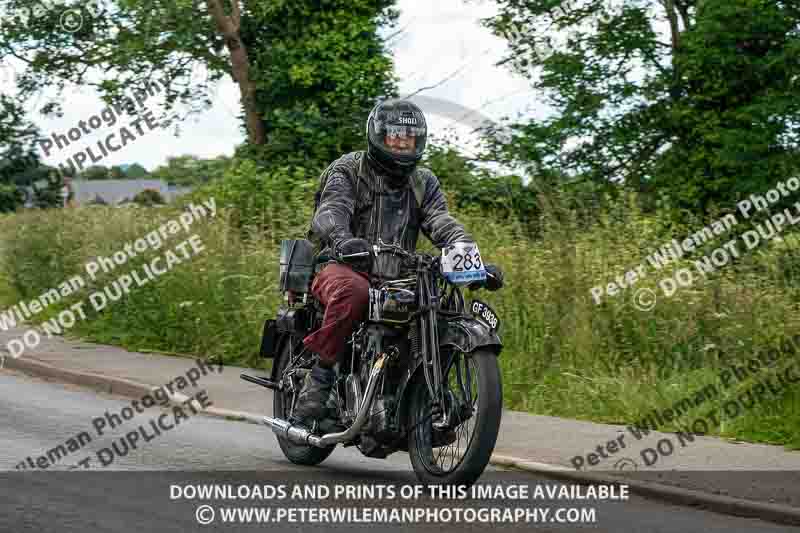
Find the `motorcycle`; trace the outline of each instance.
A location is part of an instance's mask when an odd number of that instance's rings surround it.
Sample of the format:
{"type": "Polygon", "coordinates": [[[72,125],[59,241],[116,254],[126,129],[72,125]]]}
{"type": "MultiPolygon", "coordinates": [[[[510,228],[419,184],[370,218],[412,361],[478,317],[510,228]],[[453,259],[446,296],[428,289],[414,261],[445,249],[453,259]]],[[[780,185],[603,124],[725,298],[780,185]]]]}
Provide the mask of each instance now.
{"type": "Polygon", "coordinates": [[[467,307],[461,288],[477,289],[486,286],[487,273],[476,243],[457,243],[442,250],[441,257],[420,253],[410,253],[398,246],[380,243],[369,252],[334,258],[348,264],[365,260],[394,265],[395,274],[389,278],[370,276],[369,309],[366,318],[355,327],[344,354],[335,365],[337,377],[328,404],[335,425],[319,420],[310,428],[292,423],[292,411],[306,375],[318,357],[304,348],[302,339],[321,325],[324,309],[309,292],[314,263],[311,242],[303,240],[285,240],[282,244],[282,286],[287,296],[275,319],[266,321],[262,338],[261,355],[273,359],[270,379],[242,374],[243,379],[274,390],[273,416],[262,419],[275,433],[281,450],[292,463],[315,466],[325,460],[339,444],[356,447],[365,457],[384,458],[397,451],[407,451],[418,481],[428,484],[471,485],[480,477],[489,461],[498,436],[502,412],[502,382],[497,359],[502,348],[499,319],[488,304],[475,299],[467,307]]]}

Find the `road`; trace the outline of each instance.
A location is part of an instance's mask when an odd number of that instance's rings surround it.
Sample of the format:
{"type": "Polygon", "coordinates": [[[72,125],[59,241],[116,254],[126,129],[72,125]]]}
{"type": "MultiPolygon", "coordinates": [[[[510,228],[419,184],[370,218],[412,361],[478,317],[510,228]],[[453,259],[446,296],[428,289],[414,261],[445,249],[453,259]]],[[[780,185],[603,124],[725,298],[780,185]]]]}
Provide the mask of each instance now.
{"type": "MultiPolygon", "coordinates": [[[[285,501],[259,500],[201,501],[189,498],[172,498],[170,485],[205,484],[272,486],[354,484],[415,484],[406,454],[396,454],[384,460],[364,458],[355,448],[339,448],[318,468],[292,466],[283,456],[272,433],[266,427],[188,413],[175,427],[158,435],[151,431],[149,442],[138,442],[135,449],[124,450],[119,439],[146,422],[167,414],[161,421],[171,425],[173,412],[152,407],[98,436],[99,418],[122,412],[133,400],[50,382],[7,371],[0,371],[0,478],[0,533],[28,531],[136,532],[145,531],[236,531],[268,528],[272,531],[316,531],[389,528],[398,530],[479,531],[498,528],[523,531],[681,532],[725,533],[799,531],[786,526],[661,503],[632,495],[625,501],[527,501],[527,507],[595,507],[597,520],[592,524],[450,522],[434,524],[323,524],[306,522],[262,524],[197,524],[195,513],[200,503],[216,506],[285,508],[289,506],[392,507],[398,500],[383,499],[285,501]],[[32,463],[60,444],[75,443],[83,431],[92,436],[91,442],[80,442],[46,469],[16,469],[30,455],[32,463]],[[88,471],[79,464],[87,457],[91,458],[88,471]],[[112,450],[115,441],[120,451],[97,454],[100,450],[112,450]],[[110,462],[105,468],[99,463],[110,462]]],[[[482,479],[504,484],[560,486],[564,484],[526,473],[513,473],[490,467],[482,479]]],[[[423,500],[417,506],[446,507],[456,500],[423,500]]],[[[486,507],[514,505],[509,499],[479,502],[486,507]]]]}

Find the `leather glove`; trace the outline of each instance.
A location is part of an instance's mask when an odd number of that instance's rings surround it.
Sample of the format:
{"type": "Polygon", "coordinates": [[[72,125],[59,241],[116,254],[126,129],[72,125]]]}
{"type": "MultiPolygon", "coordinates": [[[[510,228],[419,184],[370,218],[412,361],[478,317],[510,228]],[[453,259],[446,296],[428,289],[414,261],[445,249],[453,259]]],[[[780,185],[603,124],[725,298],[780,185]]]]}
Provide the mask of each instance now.
{"type": "Polygon", "coordinates": [[[368,241],[360,238],[352,238],[341,241],[337,246],[336,251],[338,256],[342,256],[365,252],[369,252],[370,248],[368,241]]]}
{"type": "Polygon", "coordinates": [[[352,238],[341,241],[336,248],[336,254],[340,261],[348,265],[354,270],[362,272],[370,272],[373,258],[371,254],[359,257],[345,258],[343,256],[371,251],[370,246],[367,240],[359,238],[352,238]]]}
{"type": "Polygon", "coordinates": [[[485,267],[487,273],[487,277],[485,283],[485,287],[490,291],[494,291],[498,290],[504,286],[504,277],[502,271],[495,265],[491,265],[487,264],[485,267]]]}

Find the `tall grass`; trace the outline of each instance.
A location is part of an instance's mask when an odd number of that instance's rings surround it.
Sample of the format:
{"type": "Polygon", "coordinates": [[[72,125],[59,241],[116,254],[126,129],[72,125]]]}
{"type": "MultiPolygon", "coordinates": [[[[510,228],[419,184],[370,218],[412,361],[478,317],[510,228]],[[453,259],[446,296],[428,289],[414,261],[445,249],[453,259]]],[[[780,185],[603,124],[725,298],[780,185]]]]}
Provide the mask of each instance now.
{"type": "MultiPolygon", "coordinates": [[[[634,196],[613,203],[593,226],[586,228],[557,195],[543,195],[539,236],[533,241],[522,220],[493,220],[491,214],[467,209],[455,213],[476,237],[486,261],[502,266],[507,278],[504,291],[468,295],[486,300],[500,316],[504,350],[500,356],[506,407],[542,414],[616,423],[632,423],[655,409],[665,409],[710,383],[719,383],[719,373],[729,364],[739,364],[766,348],[780,348],[783,340],[800,334],[800,317],[797,313],[797,238],[768,242],[707,279],[698,279],[669,298],[663,297],[657,282],[681,267],[692,267],[689,258],[658,271],[647,264],[644,277],[634,287],[596,303],[589,292],[645,262],[646,256],[673,236],[682,237],[699,227],[671,228],[658,216],[642,214],[634,196]],[[650,288],[659,299],[649,312],[635,307],[633,297],[637,289],[650,288]]],[[[201,237],[206,251],[77,325],[73,332],[95,341],[118,344],[133,349],[222,356],[227,362],[256,365],[262,323],[279,306],[277,241],[282,237],[302,237],[306,231],[313,187],[292,196],[253,199],[260,214],[254,227],[243,223],[241,209],[223,208],[215,219],[191,229],[201,237]]],[[[128,210],[95,207],[82,209],[26,212],[0,219],[1,297],[5,305],[34,297],[82,269],[85,262],[96,255],[109,255],[179,213],[171,208],[128,210]]],[[[800,448],[800,394],[796,387],[731,419],[720,406],[735,392],[727,389],[714,405],[722,424],[712,432],[753,441],[779,443],[800,448]]],[[[708,411],[709,405],[659,429],[675,430],[708,411]]],[[[800,360],[796,354],[784,354],[785,360],[796,364],[800,376],[800,360]]],[[[236,204],[224,201],[226,194],[218,189],[221,206],[236,204]]],[[[133,262],[119,270],[120,274],[142,263],[133,262]]],[[[173,236],[170,246],[189,236],[173,236]]],[[[722,236],[712,248],[730,239],[722,236]]],[[[85,290],[70,301],[86,297],[85,290]]],[[[51,308],[39,318],[53,315],[51,308]]]]}

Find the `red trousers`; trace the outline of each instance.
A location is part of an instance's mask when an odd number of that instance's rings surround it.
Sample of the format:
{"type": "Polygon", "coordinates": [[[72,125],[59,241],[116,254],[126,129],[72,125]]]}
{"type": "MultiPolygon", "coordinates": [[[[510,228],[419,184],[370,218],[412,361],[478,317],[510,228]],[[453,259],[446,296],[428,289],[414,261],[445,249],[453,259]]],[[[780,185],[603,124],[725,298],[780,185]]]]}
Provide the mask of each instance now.
{"type": "Polygon", "coordinates": [[[365,316],[369,301],[369,282],[366,274],[357,272],[345,265],[331,263],[316,275],[312,284],[311,292],[325,307],[322,328],[304,338],[304,344],[309,350],[319,354],[321,362],[327,366],[332,366],[343,351],[348,337],[353,332],[354,324],[365,316]]]}

